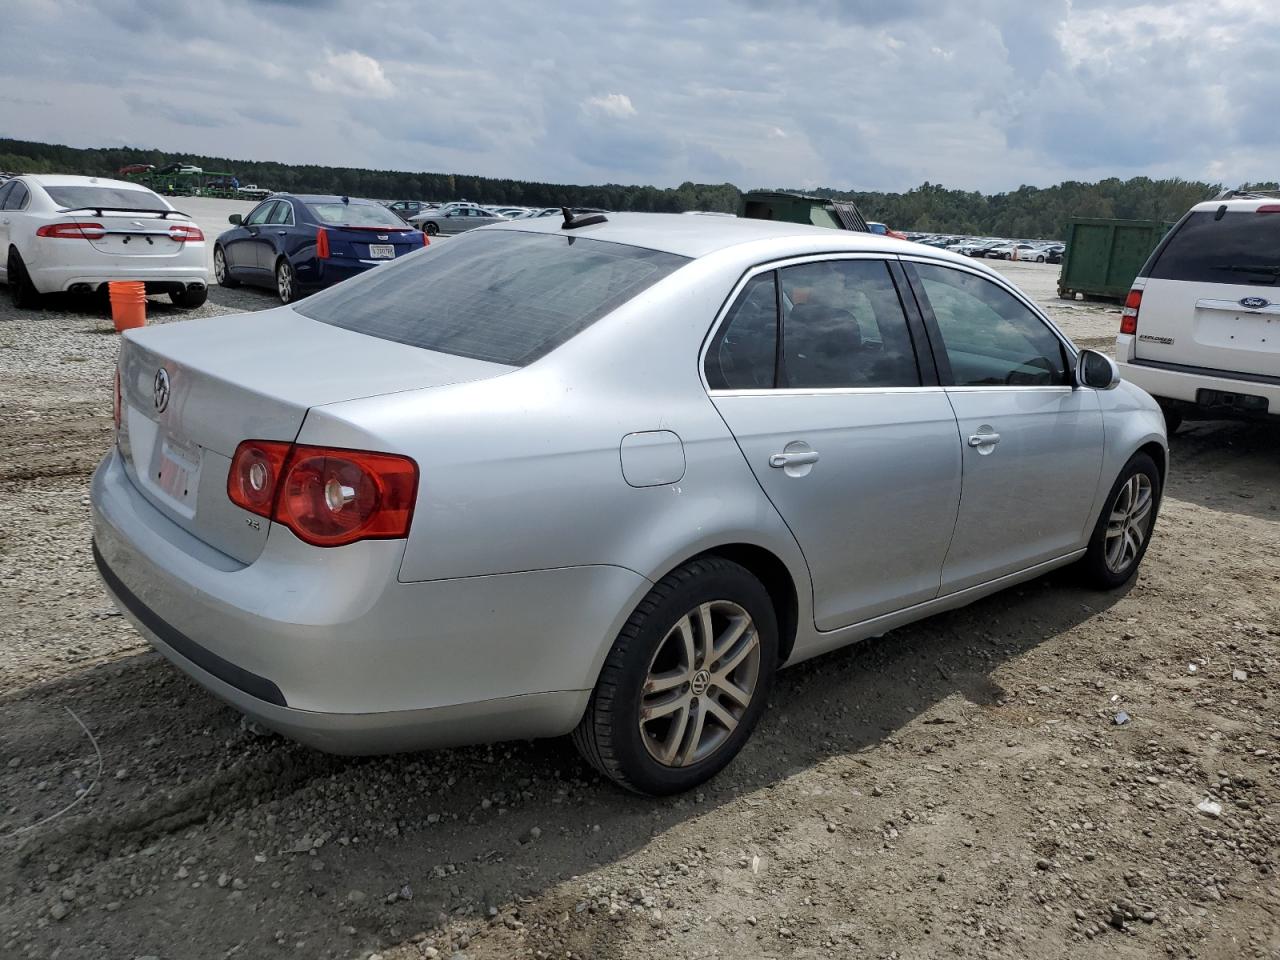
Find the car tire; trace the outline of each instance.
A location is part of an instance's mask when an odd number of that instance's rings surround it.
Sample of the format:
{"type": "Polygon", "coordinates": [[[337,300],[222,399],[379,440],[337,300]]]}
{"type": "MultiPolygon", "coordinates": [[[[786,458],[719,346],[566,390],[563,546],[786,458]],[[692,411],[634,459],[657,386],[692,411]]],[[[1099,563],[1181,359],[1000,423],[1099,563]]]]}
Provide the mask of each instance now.
{"type": "Polygon", "coordinates": [[[13,306],[20,309],[34,308],[40,305],[41,296],[34,286],[20,254],[15,248],[11,248],[8,255],[7,264],[7,281],[13,306]]]}
{"type": "Polygon", "coordinates": [[[240,286],[240,281],[233,277],[227,264],[224,249],[220,246],[215,246],[213,258],[215,278],[220,286],[228,288],[234,288],[240,286]]]}
{"type": "Polygon", "coordinates": [[[624,788],[644,795],[661,796],[688,790],[708,780],[726,766],[742,748],[766,706],[778,662],[778,620],[768,593],[758,579],[743,567],[724,558],[708,557],[688,562],[660,579],[632,613],[610,650],[581,721],[572,736],[579,751],[596,770],[624,788]],[[716,650],[717,637],[726,647],[716,650]],[[647,723],[641,711],[652,712],[647,723]]]}
{"type": "Polygon", "coordinates": [[[277,262],[275,271],[276,293],[282,304],[288,304],[298,299],[297,282],[296,275],[289,261],[282,257],[277,262]]]}
{"type": "Polygon", "coordinates": [[[1046,263],[1046,258],[1042,255],[1036,257],[1036,263],[1046,263]]]}
{"type": "Polygon", "coordinates": [[[424,232],[429,236],[433,237],[439,235],[439,225],[433,222],[427,222],[424,226],[424,232]]]}
{"type": "Polygon", "coordinates": [[[179,290],[170,290],[169,297],[174,305],[182,309],[193,310],[203,306],[208,298],[208,287],[203,285],[197,287],[184,287],[179,290]]]}
{"type": "Polygon", "coordinates": [[[1092,586],[1103,589],[1116,589],[1130,582],[1136,574],[1150,542],[1159,510],[1162,488],[1160,472],[1149,454],[1138,452],[1126,463],[1108,494],[1090,540],[1087,552],[1080,562],[1085,579],[1092,586]]]}

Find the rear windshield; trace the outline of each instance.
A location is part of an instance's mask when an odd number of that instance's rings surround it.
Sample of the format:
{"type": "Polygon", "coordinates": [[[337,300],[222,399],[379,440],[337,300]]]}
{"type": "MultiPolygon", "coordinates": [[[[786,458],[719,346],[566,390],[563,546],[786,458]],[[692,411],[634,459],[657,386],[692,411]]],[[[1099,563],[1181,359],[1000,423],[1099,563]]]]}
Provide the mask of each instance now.
{"type": "Polygon", "coordinates": [[[321,223],[338,226],[363,226],[402,230],[406,228],[404,220],[380,204],[356,203],[344,203],[339,201],[330,203],[308,203],[307,206],[321,223]]]}
{"type": "Polygon", "coordinates": [[[118,187],[73,185],[75,186],[45,186],[43,187],[57,206],[69,209],[94,208],[114,208],[132,210],[146,210],[163,211],[169,209],[157,195],[147,190],[118,187]]]}
{"type": "Polygon", "coordinates": [[[1190,214],[1170,237],[1145,275],[1158,279],[1237,284],[1275,284],[1280,273],[1280,213],[1228,212],[1216,220],[1216,211],[1198,211],[1190,214]]]}
{"type": "Polygon", "coordinates": [[[478,230],[432,245],[427,252],[389,263],[303,301],[296,309],[305,316],[362,333],[439,352],[520,367],[539,359],[689,261],[669,253],[581,237],[509,231],[478,230]]]}

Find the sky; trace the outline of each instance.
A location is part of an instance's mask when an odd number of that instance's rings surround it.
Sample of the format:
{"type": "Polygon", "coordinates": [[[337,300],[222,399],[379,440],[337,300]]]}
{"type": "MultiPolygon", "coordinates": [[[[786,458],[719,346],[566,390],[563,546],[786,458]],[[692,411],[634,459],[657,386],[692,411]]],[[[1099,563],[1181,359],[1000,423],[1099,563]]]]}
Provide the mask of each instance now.
{"type": "Polygon", "coordinates": [[[675,185],[687,181],[759,186],[902,191],[925,181],[985,192],[1115,176],[1181,177],[1228,183],[1279,179],[1280,33],[1268,0],[790,0],[241,0],[5,0],[0,6],[0,136],[87,146],[139,146],[244,159],[470,174],[552,182],[675,185]]]}

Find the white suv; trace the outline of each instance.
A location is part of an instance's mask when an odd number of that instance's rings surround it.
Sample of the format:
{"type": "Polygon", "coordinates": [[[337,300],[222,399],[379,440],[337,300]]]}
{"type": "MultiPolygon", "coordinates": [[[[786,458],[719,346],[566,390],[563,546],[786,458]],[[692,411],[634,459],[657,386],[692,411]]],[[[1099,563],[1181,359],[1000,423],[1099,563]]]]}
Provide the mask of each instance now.
{"type": "Polygon", "coordinates": [[[1233,192],[1193,207],[1166,236],[1139,273],[1126,301],[1115,353],[1123,377],[1154,395],[1164,410],[1170,434],[1186,417],[1207,419],[1280,417],[1280,196],[1233,192]]]}

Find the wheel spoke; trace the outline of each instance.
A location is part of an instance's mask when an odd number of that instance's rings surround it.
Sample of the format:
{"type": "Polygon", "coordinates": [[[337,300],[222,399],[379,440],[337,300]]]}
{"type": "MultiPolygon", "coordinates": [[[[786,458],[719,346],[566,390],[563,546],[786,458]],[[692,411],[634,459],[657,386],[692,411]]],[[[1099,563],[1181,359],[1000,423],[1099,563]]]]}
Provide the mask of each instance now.
{"type": "Polygon", "coordinates": [[[706,717],[706,711],[700,703],[697,707],[691,707],[686,713],[686,718],[692,712],[692,722],[682,731],[684,743],[676,757],[675,763],[679,766],[686,766],[694,760],[698,747],[701,743],[706,717]]]}
{"type": "Polygon", "coordinates": [[[731,681],[727,679],[718,679],[713,685],[712,690],[721,692],[733,700],[740,706],[745,708],[749,705],[751,698],[750,694],[740,688],[731,681]]]}
{"type": "Polygon", "coordinates": [[[749,617],[743,616],[732,618],[727,628],[716,639],[711,660],[716,660],[724,656],[752,625],[749,617]]]}
{"type": "Polygon", "coordinates": [[[690,618],[687,614],[677,623],[676,630],[679,632],[683,647],[684,665],[690,673],[696,669],[697,659],[692,623],[690,618]]]}
{"type": "Polygon", "coordinates": [[[741,642],[738,648],[729,652],[727,656],[722,660],[714,676],[718,678],[728,677],[752,652],[758,646],[758,635],[753,631],[741,642]]]}
{"type": "Polygon", "coordinates": [[[647,703],[642,706],[640,714],[642,724],[667,716],[687,706],[689,698],[684,693],[656,703],[647,703]]]}
{"type": "Polygon", "coordinates": [[[714,631],[712,621],[711,603],[703,603],[697,608],[701,646],[701,656],[697,664],[697,668],[709,668],[714,656],[714,631]]]}
{"type": "Polygon", "coordinates": [[[703,702],[707,712],[712,716],[724,727],[727,732],[732,733],[738,724],[738,719],[735,717],[726,709],[712,698],[709,697],[703,702]]]}
{"type": "Polygon", "coordinates": [[[660,673],[651,673],[646,680],[643,690],[643,695],[647,697],[656,694],[678,687],[688,679],[688,670],[677,668],[660,673]]]}
{"type": "Polygon", "coordinates": [[[690,711],[686,702],[681,704],[683,708],[678,716],[673,719],[667,737],[663,743],[660,753],[661,762],[671,765],[676,762],[678,753],[688,726],[690,711]]]}

